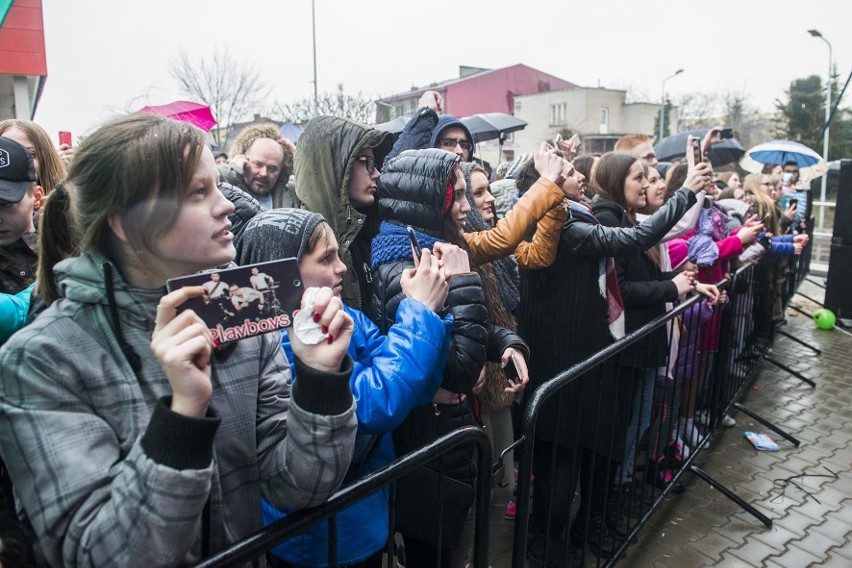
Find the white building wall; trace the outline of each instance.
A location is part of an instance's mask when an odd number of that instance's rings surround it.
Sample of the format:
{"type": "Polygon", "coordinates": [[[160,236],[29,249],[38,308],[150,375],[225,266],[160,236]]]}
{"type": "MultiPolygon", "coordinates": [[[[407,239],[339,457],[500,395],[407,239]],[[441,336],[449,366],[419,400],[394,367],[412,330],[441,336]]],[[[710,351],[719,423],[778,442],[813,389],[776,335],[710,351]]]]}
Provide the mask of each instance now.
{"type": "MultiPolygon", "coordinates": [[[[568,129],[584,138],[605,136],[616,137],[626,134],[646,134],[653,137],[656,131],[656,120],[659,106],[652,103],[625,103],[626,91],[600,88],[576,88],[515,97],[514,115],[528,122],[528,127],[514,134],[514,143],[519,152],[532,151],[543,140],[552,138],[563,129],[568,129]],[[551,106],[564,104],[563,120],[555,124],[551,122],[551,106]],[[601,124],[601,112],[603,108],[607,109],[608,119],[605,130],[601,124]]],[[[672,132],[677,132],[677,108],[671,112],[672,132]]]]}

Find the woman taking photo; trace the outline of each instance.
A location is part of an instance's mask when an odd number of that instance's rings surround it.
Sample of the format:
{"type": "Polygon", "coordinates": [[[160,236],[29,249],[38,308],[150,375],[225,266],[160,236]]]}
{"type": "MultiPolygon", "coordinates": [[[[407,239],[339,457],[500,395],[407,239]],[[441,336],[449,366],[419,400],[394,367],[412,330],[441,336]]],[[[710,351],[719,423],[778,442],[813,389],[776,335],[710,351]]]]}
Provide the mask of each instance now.
{"type": "MultiPolygon", "coordinates": [[[[397,454],[408,453],[459,427],[475,424],[471,396],[475,385],[480,378],[486,359],[507,365],[511,362],[518,372],[518,384],[506,384],[515,391],[527,379],[526,364],[529,350],[517,334],[494,324],[489,307],[492,298],[499,298],[499,289],[493,274],[477,271],[468,258],[465,241],[465,221],[471,209],[465,194],[466,186],[458,157],[442,149],[404,151],[385,165],[379,187],[379,208],[384,220],[372,246],[374,309],[380,316],[379,327],[385,329],[393,322],[403,296],[401,281],[404,271],[414,266],[406,225],[414,228],[421,247],[430,249],[441,263],[450,283],[445,310],[454,317],[452,338],[440,388],[430,404],[417,406],[393,433],[397,454]]],[[[471,500],[445,502],[441,550],[437,548],[437,525],[430,531],[420,531],[424,515],[437,515],[436,486],[397,491],[397,529],[404,537],[407,566],[434,566],[439,558],[442,566],[450,566],[454,550],[466,554],[466,546],[458,541],[472,500],[472,487],[467,494],[471,500]]],[[[461,448],[445,455],[443,472],[449,477],[471,486],[478,471],[469,448],[461,448]]],[[[441,469],[435,464],[430,464],[431,472],[441,469]]]]}
{"type": "MultiPolygon", "coordinates": [[[[617,257],[616,263],[619,285],[625,309],[625,333],[633,332],[666,313],[677,299],[694,290],[707,294],[714,302],[719,298],[716,286],[698,285],[692,272],[672,271],[667,244],[662,242],[642,253],[617,257]]],[[[668,340],[671,336],[665,328],[661,328],[622,352],[620,371],[626,381],[634,386],[626,436],[626,445],[615,484],[621,494],[620,505],[635,517],[642,513],[640,497],[643,492],[640,486],[631,485],[638,442],[650,424],[654,390],[658,369],[667,365],[669,352],[668,340]]],[[[596,179],[597,197],[593,204],[594,214],[602,225],[613,227],[632,227],[661,208],[664,202],[665,185],[656,169],[642,162],[631,161],[629,155],[616,153],[605,156],[606,167],[596,179]]],[[[668,240],[691,230],[687,223],[685,227],[672,229],[663,240],[668,240]]],[[[693,222],[697,221],[697,211],[692,208],[685,218],[691,216],[693,222]]]]}
{"type": "MultiPolygon", "coordinates": [[[[630,228],[603,227],[582,202],[570,201],[569,218],[561,234],[556,260],[550,268],[522,272],[521,297],[536,299],[522,302],[519,320],[519,330],[536,355],[530,368],[531,384],[528,393],[568,367],[584,360],[624,335],[623,306],[613,256],[636,255],[658,243],[695,202],[695,193],[711,182],[709,165],[701,164],[690,173],[687,183],[657,214],[630,228]]],[[[530,559],[552,562],[563,548],[560,539],[570,523],[570,553],[578,555],[584,544],[603,557],[611,554],[619,544],[614,519],[604,517],[604,504],[613,473],[623,454],[623,437],[629,415],[630,385],[621,386],[616,365],[607,365],[562,389],[543,406],[536,430],[534,457],[536,481],[532,517],[537,533],[529,551],[530,559]],[[580,480],[581,503],[573,523],[571,519],[572,490],[580,480]]],[[[618,184],[630,185],[638,194],[646,184],[642,167],[636,158],[603,157],[596,168],[595,179],[618,179],[618,184]]]]}
{"type": "Polygon", "coordinates": [[[234,207],[217,189],[218,173],[201,129],[160,117],[132,115],[108,123],[89,135],[76,154],[67,182],[78,256],[56,264],[54,272],[62,296],[0,349],[0,450],[42,553],[50,565],[173,565],[193,563],[261,528],[260,495],[279,506],[303,508],[320,504],[339,487],[353,452],[355,426],[354,405],[348,383],[352,362],[346,355],[353,323],[329,288],[319,289],[314,306],[315,317],[336,339],[309,346],[294,341],[299,382],[290,388],[290,371],[277,333],[251,337],[218,350],[204,322],[192,310],[177,311],[186,299],[203,294],[202,287],[186,287],[166,294],[166,280],[230,262],[235,255],[228,217],[234,207]]]}

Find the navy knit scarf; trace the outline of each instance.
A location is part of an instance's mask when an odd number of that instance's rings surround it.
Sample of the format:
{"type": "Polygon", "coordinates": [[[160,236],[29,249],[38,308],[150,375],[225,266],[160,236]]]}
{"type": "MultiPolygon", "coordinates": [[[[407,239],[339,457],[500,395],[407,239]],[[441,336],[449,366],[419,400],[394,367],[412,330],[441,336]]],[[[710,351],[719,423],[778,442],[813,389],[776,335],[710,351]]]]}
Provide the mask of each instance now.
{"type": "MultiPolygon", "coordinates": [[[[380,265],[404,259],[410,260],[412,256],[411,247],[406,228],[383,221],[380,226],[379,233],[372,239],[371,250],[371,269],[375,270],[380,265]]],[[[420,247],[432,250],[435,243],[443,241],[422,232],[415,230],[420,247]]]]}

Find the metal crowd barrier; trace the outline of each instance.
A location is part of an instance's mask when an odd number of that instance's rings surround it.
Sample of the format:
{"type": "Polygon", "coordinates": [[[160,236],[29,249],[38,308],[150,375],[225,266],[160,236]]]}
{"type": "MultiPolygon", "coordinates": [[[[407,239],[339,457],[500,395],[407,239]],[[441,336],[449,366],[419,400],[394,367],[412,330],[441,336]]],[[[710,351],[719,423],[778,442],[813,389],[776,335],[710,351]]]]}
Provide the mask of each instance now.
{"type": "MultiPolygon", "coordinates": [[[[329,566],[336,566],[335,514],[372,493],[391,485],[397,480],[419,467],[432,462],[459,446],[473,446],[478,464],[488,464],[491,458],[491,447],[485,432],[476,426],[468,426],[454,431],[415,451],[399,458],[341,489],[324,504],[317,507],[298,511],[268,526],[243,540],[197,564],[198,568],[222,568],[242,565],[253,562],[265,555],[268,550],[301,533],[320,522],[328,521],[331,544],[328,551],[329,566]]],[[[476,495],[473,508],[474,519],[473,566],[487,566],[488,534],[488,510],[490,499],[491,484],[487,466],[480,465],[479,470],[487,474],[477,476],[476,495]]],[[[388,559],[393,559],[393,544],[390,538],[386,550],[388,559]]],[[[434,498],[440,501],[443,482],[434,498]]],[[[389,511],[393,511],[393,498],[391,498],[389,511]]],[[[392,518],[388,518],[390,528],[392,518]]]]}
{"type": "MultiPolygon", "coordinates": [[[[807,245],[800,257],[763,257],[757,264],[746,264],[718,286],[729,296],[726,303],[710,309],[702,298],[694,297],[579,364],[561,372],[538,388],[528,400],[522,423],[512,566],[561,566],[588,565],[590,556],[597,565],[613,565],[622,557],[667,496],[685,490],[678,480],[689,471],[713,486],[769,528],[772,520],[692,463],[700,452],[712,450],[711,438],[730,412],[742,411],[798,447],[800,441],[738,402],[752,386],[755,371],[765,359],[791,298],[807,275],[811,247],[807,245]],[[588,424],[578,424],[576,411],[567,400],[574,396],[587,403],[601,392],[593,412],[585,412],[582,418],[598,420],[594,432],[611,432],[610,436],[596,435],[591,438],[553,435],[552,413],[558,417],[556,431],[588,430],[588,424]],[[551,414],[545,433],[536,430],[543,411],[551,414]],[[659,345],[661,329],[665,329],[665,345],[659,345]],[[615,387],[616,395],[602,390],[615,387]],[[636,353],[646,354],[638,360],[636,353]]],[[[772,363],[814,386],[814,382],[777,362],[772,363]]]]}
{"type": "MultiPolygon", "coordinates": [[[[519,455],[516,516],[512,548],[512,566],[567,566],[594,563],[609,566],[620,560],[668,495],[685,490],[679,481],[688,471],[705,480],[769,528],[771,520],[694,464],[699,452],[712,450],[711,439],[729,412],[743,412],[797,446],[800,441],[739,403],[752,384],[756,368],[766,360],[814,386],[814,382],[767,356],[790,300],[808,273],[811,245],[798,257],[777,258],[765,255],[757,264],[747,264],[717,286],[727,294],[728,302],[711,308],[702,297],[694,296],[638,330],[548,380],[529,396],[524,409],[520,438],[513,444],[519,455]],[[577,433],[577,417],[601,421],[593,430],[612,433],[583,438],[578,433],[562,439],[552,431],[537,432],[538,421],[547,405],[555,405],[558,426],[577,433]],[[572,396],[588,401],[589,393],[595,403],[577,413],[567,412],[572,396]],[[615,401],[613,409],[605,406],[604,400],[615,401]],[[616,390],[604,393],[604,384],[616,390]]],[[[262,557],[269,549],[320,522],[329,522],[329,565],[336,565],[334,514],[460,445],[474,445],[479,466],[476,490],[472,567],[488,567],[490,478],[487,473],[492,449],[483,430],[466,427],[443,437],[413,453],[403,456],[337,492],[325,505],[292,514],[197,565],[206,568],[240,565],[262,557]]],[[[389,539],[385,566],[393,566],[393,542],[389,539]]],[[[491,472],[513,464],[491,464],[491,472]]],[[[388,534],[393,534],[391,516],[388,534]]]]}

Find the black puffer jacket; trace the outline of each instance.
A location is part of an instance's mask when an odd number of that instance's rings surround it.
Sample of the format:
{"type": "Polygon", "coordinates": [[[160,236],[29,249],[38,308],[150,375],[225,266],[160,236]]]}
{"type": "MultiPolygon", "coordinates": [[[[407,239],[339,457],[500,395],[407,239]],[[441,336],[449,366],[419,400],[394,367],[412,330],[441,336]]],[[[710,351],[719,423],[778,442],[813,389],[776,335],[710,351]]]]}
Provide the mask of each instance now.
{"type": "MultiPolygon", "coordinates": [[[[413,267],[407,236],[400,226],[411,225],[420,233],[422,246],[430,249],[443,232],[444,207],[447,196],[447,181],[459,158],[438,148],[404,152],[386,163],[378,188],[379,208],[384,222],[373,242],[372,256],[373,266],[373,313],[379,314],[377,324],[384,329],[393,321],[403,294],[400,282],[403,269],[413,267]]],[[[414,409],[394,434],[395,447],[399,453],[409,452],[456,428],[474,423],[473,413],[469,404],[472,387],[478,378],[487,356],[502,353],[502,348],[521,341],[517,335],[501,328],[493,331],[489,325],[487,304],[480,276],[475,273],[455,275],[451,280],[445,310],[454,316],[453,332],[442,387],[452,392],[467,395],[468,399],[457,405],[428,405],[414,409]]],[[[446,457],[445,467],[448,474],[460,479],[471,478],[475,473],[470,451],[463,449],[446,457]]]]}
{"type": "MultiPolygon", "coordinates": [[[[487,357],[486,347],[489,336],[486,324],[488,313],[479,274],[471,273],[451,277],[445,311],[441,314],[452,313],[454,320],[451,344],[441,386],[450,391],[458,393],[469,393],[487,357]]],[[[415,267],[411,260],[401,260],[380,265],[373,275],[373,302],[375,313],[383,315],[376,323],[385,332],[394,322],[397,309],[404,296],[401,285],[402,270],[415,267]]]]}

